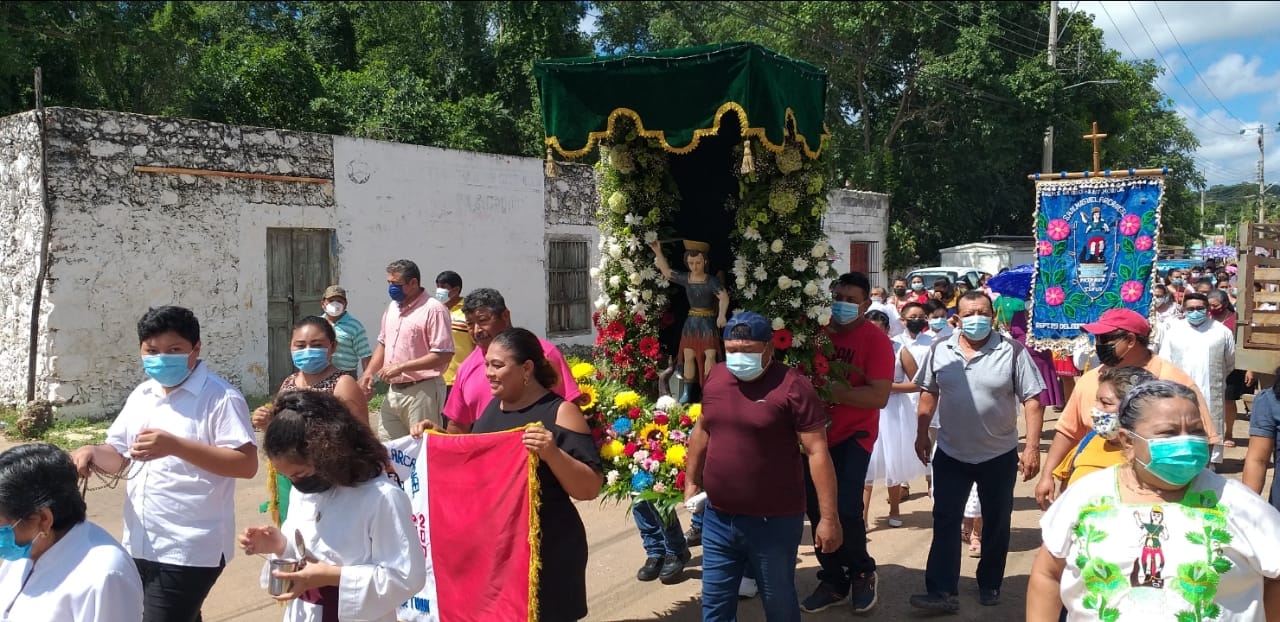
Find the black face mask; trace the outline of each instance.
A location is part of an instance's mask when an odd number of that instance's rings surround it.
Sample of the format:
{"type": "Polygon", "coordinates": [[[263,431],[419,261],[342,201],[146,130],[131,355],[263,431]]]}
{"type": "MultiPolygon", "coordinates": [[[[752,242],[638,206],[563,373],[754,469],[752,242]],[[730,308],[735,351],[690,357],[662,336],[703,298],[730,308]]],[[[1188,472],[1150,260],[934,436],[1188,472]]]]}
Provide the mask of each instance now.
{"type": "Polygon", "coordinates": [[[928,325],[928,319],[910,319],[905,321],[905,325],[909,332],[916,334],[922,332],[928,325]]]}
{"type": "Polygon", "coordinates": [[[332,483],[325,479],[319,473],[314,474],[294,480],[290,480],[293,487],[303,494],[314,494],[324,492],[332,487],[332,483]]]}
{"type": "Polygon", "coordinates": [[[1118,341],[1107,343],[1098,342],[1095,346],[1095,351],[1101,363],[1110,367],[1118,366],[1121,361],[1121,357],[1116,353],[1116,345],[1118,341]]]}
{"type": "Polygon", "coordinates": [[[907,288],[894,288],[893,292],[895,296],[900,297],[905,297],[907,293],[907,288]]]}

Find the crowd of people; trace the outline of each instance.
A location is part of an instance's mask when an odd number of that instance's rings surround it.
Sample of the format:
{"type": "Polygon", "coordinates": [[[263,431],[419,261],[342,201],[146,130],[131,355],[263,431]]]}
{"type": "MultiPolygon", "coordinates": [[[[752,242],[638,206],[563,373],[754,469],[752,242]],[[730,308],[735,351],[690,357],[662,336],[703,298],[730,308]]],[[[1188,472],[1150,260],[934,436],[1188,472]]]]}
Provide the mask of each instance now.
{"type": "MultiPolygon", "coordinates": [[[[690,435],[684,494],[698,512],[690,532],[643,501],[632,507],[647,559],[636,578],[675,580],[691,558],[690,547],[702,546],[702,618],[712,622],[735,620],[739,597],[759,595],[769,622],[790,622],[834,606],[865,614],[879,603],[877,564],[866,535],[876,485],[886,487],[890,528],[902,527],[901,504],[912,483],[925,478],[932,501],[932,531],[922,590],[907,599],[915,609],[957,613],[962,552],[977,556],[977,602],[986,607],[1002,603],[1017,480],[1034,481],[1043,541],[1027,589],[1026,620],[1115,619],[1147,613],[1153,619],[1280,619],[1280,512],[1261,497],[1268,461],[1279,451],[1280,387],[1258,394],[1250,422],[1250,443],[1243,483],[1215,473],[1222,447],[1230,445],[1235,402],[1254,379],[1234,372],[1232,275],[1172,272],[1154,286],[1153,321],[1127,309],[1112,309],[1082,328],[1090,345],[1066,358],[1027,347],[1027,301],[992,293],[985,282],[898,280],[886,291],[860,273],[846,273],[831,284],[832,314],[827,333],[842,373],[821,392],[776,350],[770,321],[752,311],[731,314],[716,290],[702,297],[721,310],[697,328],[723,336],[723,351],[694,351],[703,413],[690,435]],[[800,595],[794,571],[807,526],[820,567],[816,589],[800,595]],[[1038,437],[1048,408],[1059,410],[1052,441],[1043,461],[1038,437]]],[[[200,324],[191,310],[172,306],[150,309],[138,322],[140,358],[145,375],[109,429],[105,442],[69,453],[42,443],[16,446],[0,457],[0,620],[198,621],[203,602],[236,549],[264,557],[263,586],[283,580],[289,587],[277,595],[284,621],[396,620],[396,608],[423,588],[427,574],[407,496],[390,478],[385,441],[431,430],[455,435],[525,428],[522,441],[540,460],[539,620],[554,622],[586,618],[587,532],[572,501],[594,499],[602,486],[601,458],[579,405],[580,392],[557,346],[516,325],[501,293],[482,287],[464,294],[460,275],[442,271],[428,290],[415,263],[398,259],[386,268],[389,301],[373,343],[349,310],[346,290],[330,286],[316,314],[295,325],[290,347],[296,372],[284,380],[274,401],[251,412],[241,394],[202,362],[200,324]],[[80,481],[93,474],[127,484],[122,542],[88,521],[80,481]],[[235,531],[234,482],[256,476],[260,450],[267,460],[276,502],[271,522],[235,531]],[[371,418],[367,405],[378,380],[388,385],[379,415],[371,418]]]]}

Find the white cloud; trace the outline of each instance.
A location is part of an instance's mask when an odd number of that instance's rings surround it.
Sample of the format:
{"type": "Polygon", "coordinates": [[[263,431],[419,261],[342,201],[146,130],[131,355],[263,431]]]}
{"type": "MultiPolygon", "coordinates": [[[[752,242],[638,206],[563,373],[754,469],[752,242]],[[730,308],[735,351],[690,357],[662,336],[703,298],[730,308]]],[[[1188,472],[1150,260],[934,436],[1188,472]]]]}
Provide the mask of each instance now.
{"type": "MultiPolygon", "coordinates": [[[[1241,128],[1242,124],[1232,119],[1223,110],[1213,110],[1209,115],[1197,114],[1196,110],[1179,106],[1177,112],[1188,120],[1187,125],[1198,137],[1201,146],[1193,153],[1197,167],[1201,170],[1210,185],[1231,184],[1256,181],[1256,167],[1258,158],[1256,121],[1243,124],[1248,130],[1243,134],[1226,131],[1223,126],[1230,128],[1241,128]]],[[[1277,142],[1274,124],[1265,125],[1267,146],[1266,169],[1272,172],[1270,178],[1280,177],[1280,146],[1277,142]]]]}
{"type": "Polygon", "coordinates": [[[1203,43],[1237,40],[1256,36],[1271,37],[1280,16],[1280,2],[1160,2],[1116,2],[1079,2],[1078,10],[1095,15],[1094,24],[1104,31],[1108,46],[1119,51],[1127,58],[1135,54],[1141,58],[1155,58],[1158,63],[1157,47],[1171,62],[1178,49],[1173,36],[1185,47],[1203,43]]]}
{"type": "Polygon", "coordinates": [[[1272,91],[1280,88],[1280,69],[1270,75],[1258,75],[1264,61],[1259,57],[1255,56],[1247,61],[1242,54],[1232,53],[1226,55],[1205,70],[1202,75],[1211,90],[1225,101],[1237,96],[1272,91]]]}

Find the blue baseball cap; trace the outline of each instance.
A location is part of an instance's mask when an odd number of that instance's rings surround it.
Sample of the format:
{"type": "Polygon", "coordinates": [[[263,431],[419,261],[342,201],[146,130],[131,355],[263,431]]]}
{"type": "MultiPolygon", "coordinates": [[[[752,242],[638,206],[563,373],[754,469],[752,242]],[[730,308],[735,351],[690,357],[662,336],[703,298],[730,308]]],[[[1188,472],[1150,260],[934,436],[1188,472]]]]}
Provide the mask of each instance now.
{"type": "Polygon", "coordinates": [[[758,313],[745,311],[735,315],[727,321],[723,334],[723,339],[727,341],[736,338],[731,335],[737,327],[746,327],[748,333],[745,338],[753,341],[766,342],[771,341],[773,333],[770,322],[758,313]]]}

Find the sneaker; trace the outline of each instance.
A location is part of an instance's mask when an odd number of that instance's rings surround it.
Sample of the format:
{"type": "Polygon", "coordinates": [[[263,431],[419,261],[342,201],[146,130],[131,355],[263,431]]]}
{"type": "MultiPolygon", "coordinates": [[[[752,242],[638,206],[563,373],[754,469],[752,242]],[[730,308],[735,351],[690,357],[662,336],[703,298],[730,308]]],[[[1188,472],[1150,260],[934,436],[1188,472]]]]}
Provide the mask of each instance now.
{"type": "Polygon", "coordinates": [[[935,594],[915,594],[910,597],[909,603],[912,607],[942,613],[957,613],[959,610],[959,600],[956,596],[935,594]]]}
{"type": "Polygon", "coordinates": [[[755,597],[758,593],[758,586],[756,581],[751,578],[744,577],[740,583],[738,594],[740,598],[749,599],[755,597]]]}
{"type": "Polygon", "coordinates": [[[807,613],[814,613],[822,611],[840,603],[844,602],[847,597],[847,593],[836,589],[833,585],[824,582],[819,584],[812,594],[801,603],[801,610],[807,613]]]}
{"type": "Polygon", "coordinates": [[[701,530],[690,526],[690,529],[684,534],[686,539],[687,546],[690,547],[700,546],[702,542],[702,534],[701,530]]]}
{"type": "Polygon", "coordinates": [[[637,580],[644,582],[656,580],[659,576],[663,565],[664,559],[660,557],[649,557],[643,566],[637,573],[637,580]]]}
{"type": "Polygon", "coordinates": [[[892,528],[899,528],[904,526],[904,521],[900,518],[894,518],[892,517],[888,519],[888,525],[892,528]]]}
{"type": "Polygon", "coordinates": [[[877,573],[873,571],[868,573],[861,573],[854,576],[851,585],[850,601],[854,613],[863,613],[872,609],[877,601],[877,573]]]}
{"type": "Polygon", "coordinates": [[[681,577],[685,565],[691,558],[691,554],[687,548],[683,552],[678,555],[674,554],[667,554],[661,561],[661,565],[659,574],[659,578],[663,584],[671,584],[677,582],[681,577]]]}
{"type": "Polygon", "coordinates": [[[993,606],[998,604],[1000,599],[1000,593],[999,589],[979,589],[979,601],[982,606],[993,606]]]}

